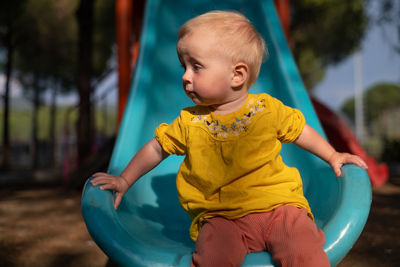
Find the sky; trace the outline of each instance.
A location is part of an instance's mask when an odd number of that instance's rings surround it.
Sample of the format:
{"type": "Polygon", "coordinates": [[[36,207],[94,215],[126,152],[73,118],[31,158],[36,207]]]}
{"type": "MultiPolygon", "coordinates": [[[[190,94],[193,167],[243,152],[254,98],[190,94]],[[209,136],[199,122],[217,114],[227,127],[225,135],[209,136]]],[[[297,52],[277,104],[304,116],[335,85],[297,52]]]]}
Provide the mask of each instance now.
{"type": "MultiPolygon", "coordinates": [[[[391,43],[396,43],[398,37],[394,27],[384,29],[372,24],[363,40],[360,51],[361,54],[362,84],[363,91],[374,85],[381,82],[391,82],[400,84],[400,54],[395,52],[395,50],[391,47],[391,43]]],[[[324,79],[314,90],[312,94],[329,107],[334,110],[339,110],[344,101],[354,96],[354,68],[355,63],[354,56],[352,55],[337,65],[328,67],[324,79]]]]}

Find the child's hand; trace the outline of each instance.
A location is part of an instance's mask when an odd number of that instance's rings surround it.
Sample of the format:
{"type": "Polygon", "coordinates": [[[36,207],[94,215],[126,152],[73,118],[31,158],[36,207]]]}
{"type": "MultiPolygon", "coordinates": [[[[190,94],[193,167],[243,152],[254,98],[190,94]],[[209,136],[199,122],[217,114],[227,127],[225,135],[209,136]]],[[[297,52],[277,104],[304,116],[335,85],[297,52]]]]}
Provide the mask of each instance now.
{"type": "Polygon", "coordinates": [[[100,185],[100,189],[102,190],[106,190],[107,189],[115,191],[115,196],[114,207],[116,211],[121,202],[122,198],[129,188],[129,186],[127,182],[124,178],[110,175],[106,173],[103,173],[99,172],[92,175],[95,178],[90,181],[93,186],[95,186],[100,185]]]}
{"type": "Polygon", "coordinates": [[[369,169],[366,163],[358,156],[347,153],[344,153],[334,152],[331,157],[330,157],[328,162],[331,166],[333,168],[334,172],[337,177],[341,176],[341,167],[345,164],[349,164],[351,163],[356,165],[365,169],[369,169]]]}

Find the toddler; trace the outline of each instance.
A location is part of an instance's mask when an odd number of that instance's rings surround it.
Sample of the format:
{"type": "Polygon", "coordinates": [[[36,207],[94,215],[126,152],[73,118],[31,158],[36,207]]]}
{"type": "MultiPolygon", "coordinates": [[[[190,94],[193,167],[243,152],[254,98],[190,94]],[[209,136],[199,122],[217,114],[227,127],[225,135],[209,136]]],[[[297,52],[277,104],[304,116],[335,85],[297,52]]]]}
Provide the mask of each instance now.
{"type": "Polygon", "coordinates": [[[338,153],[318,133],[305,123],[305,118],[299,110],[289,107],[267,94],[248,94],[248,88],[256,81],[263,58],[267,53],[264,41],[246,17],[236,12],[212,11],[191,19],[182,26],[178,34],[177,54],[184,70],[182,79],[184,92],[194,102],[195,106],[183,109],[180,114],[170,125],[163,123],[155,131],[155,137],[140,149],[119,177],[103,173],[95,173],[91,182],[94,186],[100,185],[102,190],[108,189],[116,191],[114,205],[117,209],[125,193],[140,177],[156,166],[170,154],[186,155],[179,169],[176,180],[180,204],[191,217],[190,236],[196,243],[191,266],[240,266],[248,252],[269,251],[278,266],[329,266],[329,261],[323,249],[325,238],[323,232],[316,227],[309,205],[303,194],[301,177],[297,169],[285,165],[280,155],[281,143],[291,142],[323,159],[331,165],[336,175],[340,177],[342,164],[351,163],[366,168],[366,164],[359,157],[345,153],[338,153]]]}

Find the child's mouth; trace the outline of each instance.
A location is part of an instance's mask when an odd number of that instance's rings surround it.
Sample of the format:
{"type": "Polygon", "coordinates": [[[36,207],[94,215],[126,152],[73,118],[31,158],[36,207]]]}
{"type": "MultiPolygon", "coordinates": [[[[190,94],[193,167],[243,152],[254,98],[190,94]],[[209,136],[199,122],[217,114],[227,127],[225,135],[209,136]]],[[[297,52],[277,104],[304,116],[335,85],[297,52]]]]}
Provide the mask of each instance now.
{"type": "Polygon", "coordinates": [[[195,99],[197,97],[195,93],[193,92],[189,92],[187,91],[186,93],[188,97],[192,99],[192,101],[194,97],[195,99]]]}

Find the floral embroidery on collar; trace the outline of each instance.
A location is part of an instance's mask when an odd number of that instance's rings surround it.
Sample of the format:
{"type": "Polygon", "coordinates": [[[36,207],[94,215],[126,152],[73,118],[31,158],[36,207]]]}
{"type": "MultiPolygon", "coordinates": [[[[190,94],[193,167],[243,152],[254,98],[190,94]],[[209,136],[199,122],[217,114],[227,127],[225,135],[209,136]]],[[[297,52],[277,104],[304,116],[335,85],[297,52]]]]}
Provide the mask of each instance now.
{"type": "Polygon", "coordinates": [[[232,136],[237,136],[244,132],[248,132],[248,126],[251,122],[252,117],[265,109],[265,99],[256,99],[252,98],[254,99],[250,99],[246,105],[247,111],[241,117],[237,117],[232,121],[228,123],[223,124],[217,119],[212,119],[209,114],[205,115],[201,115],[196,111],[191,111],[192,115],[195,115],[190,119],[194,123],[200,123],[206,127],[210,133],[216,137],[221,137],[226,138],[232,136]]]}

